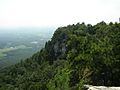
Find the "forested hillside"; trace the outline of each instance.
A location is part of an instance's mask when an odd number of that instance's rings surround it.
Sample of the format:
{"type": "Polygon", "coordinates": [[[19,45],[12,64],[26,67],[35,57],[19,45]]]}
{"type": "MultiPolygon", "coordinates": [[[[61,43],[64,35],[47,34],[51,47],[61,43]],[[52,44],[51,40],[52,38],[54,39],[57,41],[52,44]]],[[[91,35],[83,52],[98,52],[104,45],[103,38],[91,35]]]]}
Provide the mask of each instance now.
{"type": "Polygon", "coordinates": [[[10,67],[4,69],[0,71],[0,90],[81,90],[83,85],[86,84],[96,85],[115,86],[119,86],[120,84],[120,77],[119,79],[120,73],[120,24],[118,23],[112,23],[107,24],[104,22],[100,22],[99,24],[93,25],[90,24],[86,25],[85,23],[80,24],[78,23],[75,25],[69,25],[65,27],[59,27],[55,32],[51,40],[47,42],[46,41],[45,47],[31,57],[26,59],[26,60],[19,63],[10,67]]]}

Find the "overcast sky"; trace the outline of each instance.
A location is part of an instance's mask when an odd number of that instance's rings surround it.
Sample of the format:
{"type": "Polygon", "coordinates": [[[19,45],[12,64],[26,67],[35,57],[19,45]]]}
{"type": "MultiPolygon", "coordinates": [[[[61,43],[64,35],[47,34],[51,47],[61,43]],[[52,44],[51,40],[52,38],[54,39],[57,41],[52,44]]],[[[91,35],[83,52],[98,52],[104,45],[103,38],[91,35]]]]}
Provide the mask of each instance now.
{"type": "Polygon", "coordinates": [[[118,22],[118,20],[120,16],[120,0],[0,0],[0,27],[4,28],[15,27],[41,27],[54,26],[52,27],[64,26],[70,24],[74,24],[78,22],[82,22],[94,24],[104,20],[106,22],[110,22],[110,21],[114,22],[118,22]]]}

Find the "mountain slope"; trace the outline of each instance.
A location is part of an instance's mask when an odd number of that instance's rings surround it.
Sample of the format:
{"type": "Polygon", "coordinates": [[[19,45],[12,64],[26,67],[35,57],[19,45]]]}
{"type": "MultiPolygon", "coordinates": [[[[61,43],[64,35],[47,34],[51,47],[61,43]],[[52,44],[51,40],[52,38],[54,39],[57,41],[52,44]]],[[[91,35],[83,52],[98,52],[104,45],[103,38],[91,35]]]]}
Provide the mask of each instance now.
{"type": "Polygon", "coordinates": [[[75,25],[69,25],[65,27],[61,27],[56,30],[51,40],[47,42],[46,41],[45,47],[37,53],[35,54],[31,57],[13,66],[4,69],[0,71],[0,90],[80,90],[84,84],[101,85],[112,86],[116,86],[120,85],[120,78],[119,80],[120,72],[120,24],[118,23],[113,24],[113,23],[106,24],[105,22],[101,22],[93,26],[89,24],[85,25],[84,23],[80,24],[79,23],[75,25]]]}

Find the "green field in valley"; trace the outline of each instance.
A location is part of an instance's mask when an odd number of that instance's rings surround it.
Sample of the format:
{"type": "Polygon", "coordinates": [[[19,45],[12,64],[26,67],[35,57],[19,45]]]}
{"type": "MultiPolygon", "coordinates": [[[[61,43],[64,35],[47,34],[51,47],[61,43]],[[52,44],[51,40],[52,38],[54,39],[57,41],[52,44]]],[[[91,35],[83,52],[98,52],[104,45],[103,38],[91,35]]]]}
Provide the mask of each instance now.
{"type": "Polygon", "coordinates": [[[0,59],[8,55],[5,53],[11,52],[9,51],[14,51],[20,49],[25,49],[30,48],[32,47],[28,47],[24,45],[20,45],[18,46],[12,47],[0,49],[0,59]]]}

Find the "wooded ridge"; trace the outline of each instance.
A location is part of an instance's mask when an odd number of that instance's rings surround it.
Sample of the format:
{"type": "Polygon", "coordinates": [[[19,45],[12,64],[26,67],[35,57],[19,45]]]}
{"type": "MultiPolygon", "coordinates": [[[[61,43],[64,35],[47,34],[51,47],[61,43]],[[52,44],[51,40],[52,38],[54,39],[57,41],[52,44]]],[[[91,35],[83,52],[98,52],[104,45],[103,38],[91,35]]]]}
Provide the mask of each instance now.
{"type": "Polygon", "coordinates": [[[17,64],[4,69],[0,71],[0,90],[81,90],[83,89],[83,85],[88,84],[93,85],[114,86],[119,86],[120,84],[120,77],[119,79],[120,73],[120,23],[112,23],[106,24],[105,22],[101,22],[95,25],[94,25],[82,23],[81,24],[79,23],[63,27],[59,27],[55,32],[53,36],[50,41],[46,42],[45,47],[31,57],[17,64]]]}

